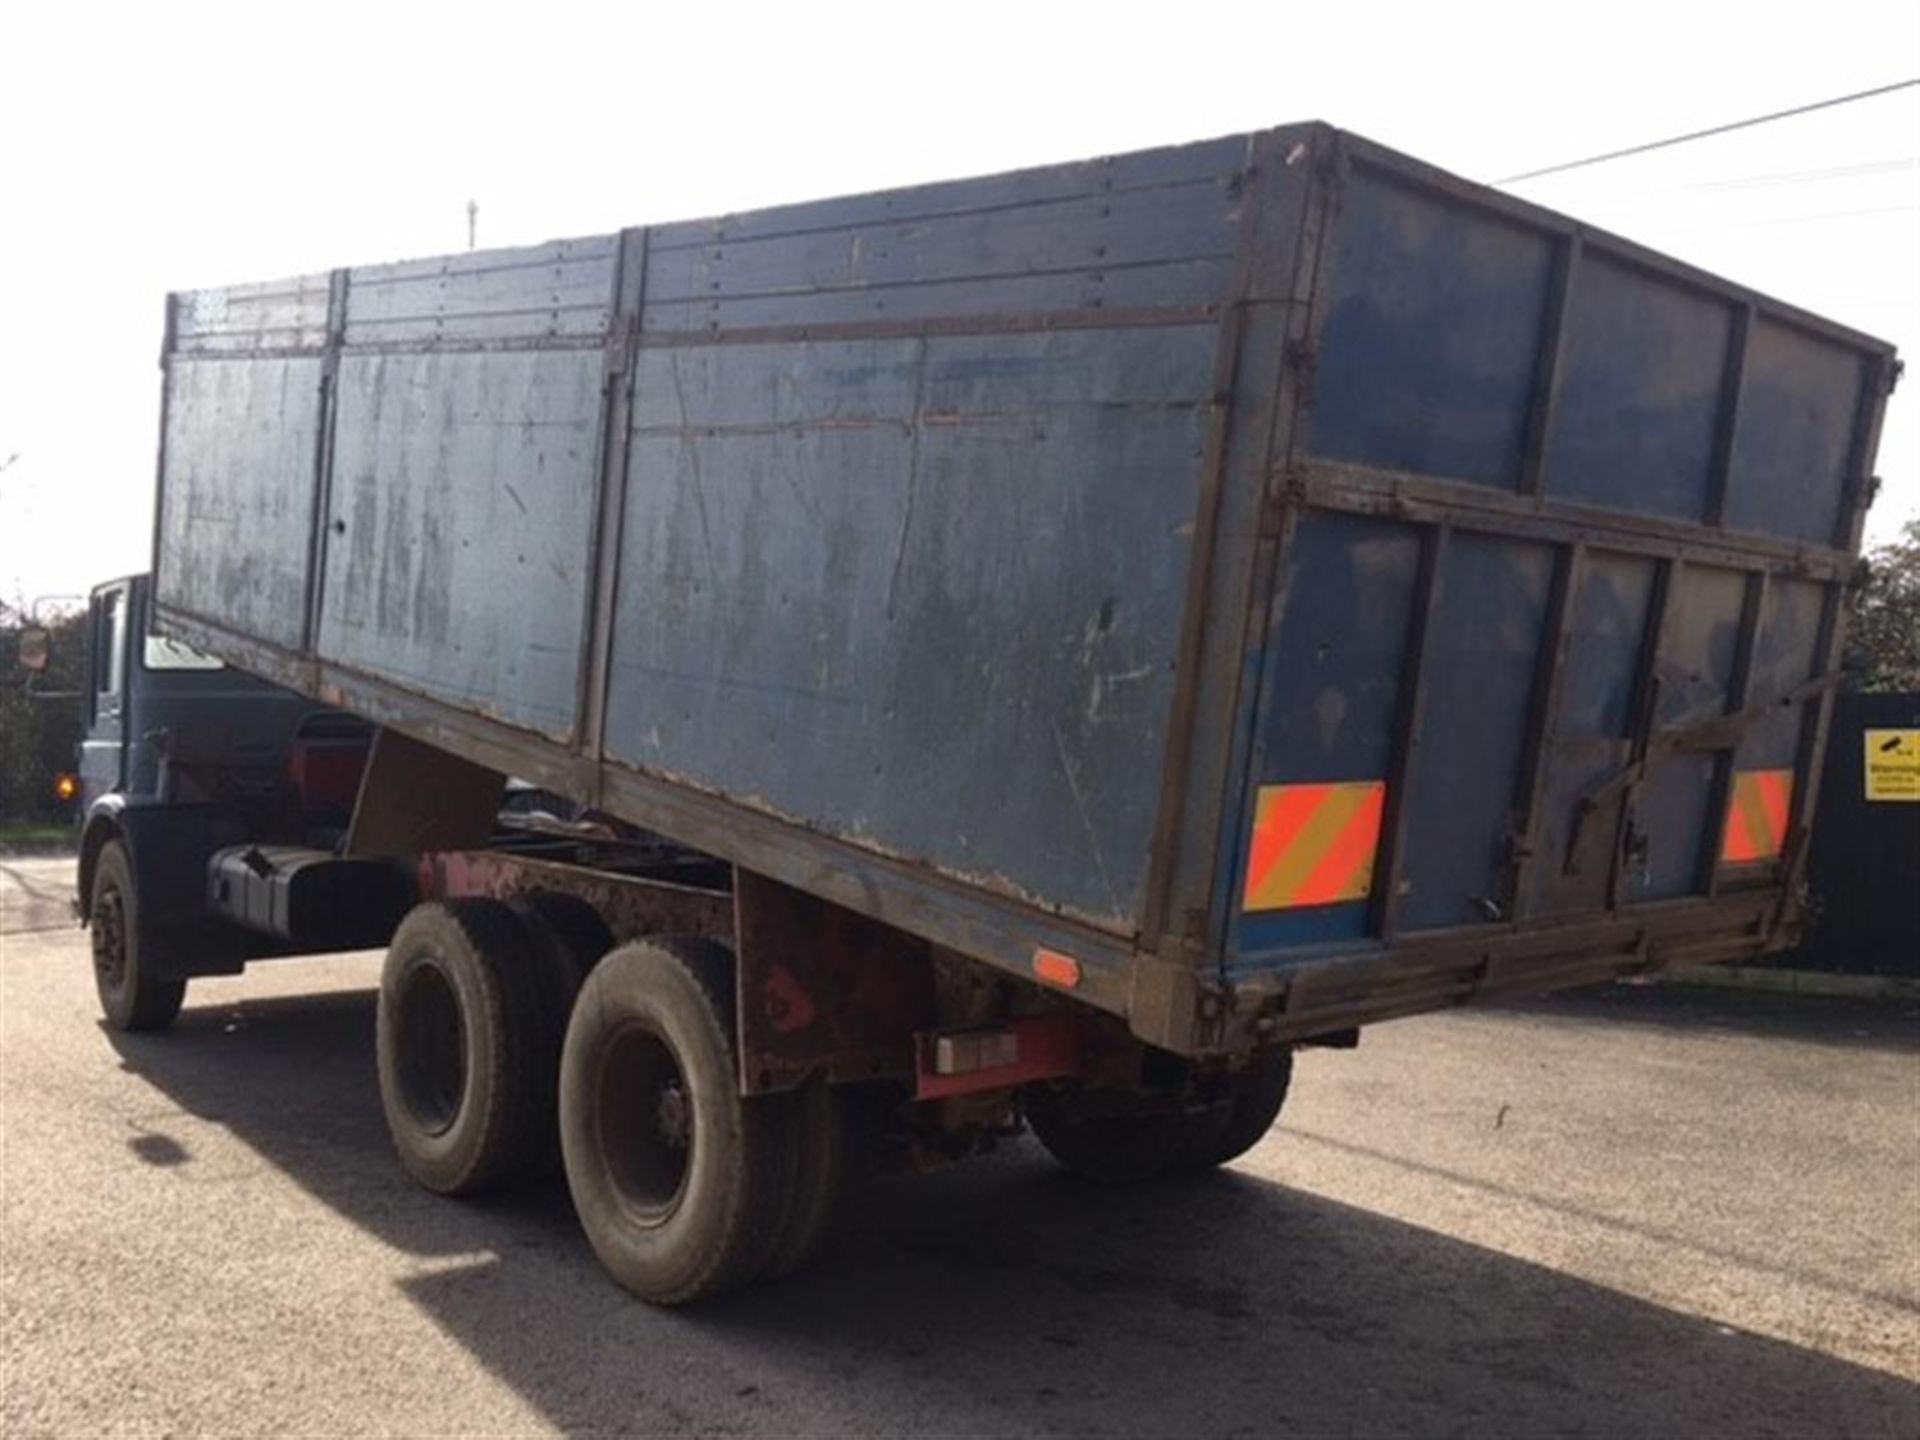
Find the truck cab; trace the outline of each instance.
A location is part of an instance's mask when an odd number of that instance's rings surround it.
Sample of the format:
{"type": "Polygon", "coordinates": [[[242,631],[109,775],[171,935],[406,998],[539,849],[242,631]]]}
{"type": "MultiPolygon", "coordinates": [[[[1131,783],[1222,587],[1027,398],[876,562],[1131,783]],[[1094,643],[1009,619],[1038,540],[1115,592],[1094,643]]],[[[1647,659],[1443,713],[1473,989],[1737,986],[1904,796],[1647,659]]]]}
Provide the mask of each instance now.
{"type": "Polygon", "coordinates": [[[240,807],[262,832],[285,832],[287,840],[322,841],[345,822],[374,727],[362,720],[324,707],[153,632],[148,575],[138,573],[102,583],[90,595],[87,633],[90,653],[79,769],[83,841],[132,808],[218,802],[240,807]]]}
{"type": "Polygon", "coordinates": [[[337,850],[348,825],[376,727],[234,668],[153,631],[149,576],[135,573],[97,585],[90,594],[79,769],[79,846],[74,912],[91,929],[97,982],[109,1021],[125,1029],[169,1023],[191,976],[239,972],[249,957],[310,951],[280,926],[246,924],[245,899],[208,862],[225,851],[248,859],[250,875],[269,868],[265,856],[295,848],[324,857],[337,850]]]}

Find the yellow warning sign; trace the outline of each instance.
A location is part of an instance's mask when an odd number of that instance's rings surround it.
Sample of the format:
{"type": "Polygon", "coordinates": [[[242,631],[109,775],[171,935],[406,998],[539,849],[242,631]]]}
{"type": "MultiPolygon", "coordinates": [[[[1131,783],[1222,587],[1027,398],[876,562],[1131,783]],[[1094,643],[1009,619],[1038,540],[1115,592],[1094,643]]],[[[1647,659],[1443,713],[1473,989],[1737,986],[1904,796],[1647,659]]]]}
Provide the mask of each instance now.
{"type": "Polygon", "coordinates": [[[1865,763],[1865,793],[1867,801],[1897,801],[1920,802],[1920,729],[1867,729],[1864,733],[1865,763]]]}

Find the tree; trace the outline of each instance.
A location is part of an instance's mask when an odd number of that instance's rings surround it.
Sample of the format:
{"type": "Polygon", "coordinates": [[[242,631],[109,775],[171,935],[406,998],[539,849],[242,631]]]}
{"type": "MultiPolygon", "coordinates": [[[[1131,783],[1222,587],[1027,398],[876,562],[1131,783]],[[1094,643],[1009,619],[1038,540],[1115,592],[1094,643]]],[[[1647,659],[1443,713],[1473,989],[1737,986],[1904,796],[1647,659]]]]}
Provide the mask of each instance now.
{"type": "Polygon", "coordinates": [[[1898,538],[1875,547],[1866,554],[1866,582],[1854,593],[1844,663],[1853,689],[1868,692],[1920,692],[1920,518],[1908,519],[1898,538]]]}
{"type": "Polygon", "coordinates": [[[81,730],[82,705],[78,695],[85,683],[86,629],[84,612],[51,620],[48,627],[52,633],[52,657],[48,670],[36,675],[16,665],[18,638],[27,621],[20,613],[0,601],[0,759],[0,825],[61,822],[72,812],[57,799],[53,786],[58,773],[75,769],[81,730]]]}

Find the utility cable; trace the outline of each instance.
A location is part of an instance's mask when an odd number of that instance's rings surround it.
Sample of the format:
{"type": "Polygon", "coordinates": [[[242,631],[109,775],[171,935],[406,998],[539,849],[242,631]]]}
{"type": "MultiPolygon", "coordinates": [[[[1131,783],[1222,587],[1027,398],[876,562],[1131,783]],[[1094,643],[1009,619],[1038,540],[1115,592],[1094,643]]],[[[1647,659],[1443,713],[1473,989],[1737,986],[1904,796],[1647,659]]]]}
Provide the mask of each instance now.
{"type": "Polygon", "coordinates": [[[1529,171],[1495,180],[1489,183],[1504,186],[1614,160],[1867,99],[1919,86],[1920,78],[1913,78],[1808,104],[1529,171]]]}

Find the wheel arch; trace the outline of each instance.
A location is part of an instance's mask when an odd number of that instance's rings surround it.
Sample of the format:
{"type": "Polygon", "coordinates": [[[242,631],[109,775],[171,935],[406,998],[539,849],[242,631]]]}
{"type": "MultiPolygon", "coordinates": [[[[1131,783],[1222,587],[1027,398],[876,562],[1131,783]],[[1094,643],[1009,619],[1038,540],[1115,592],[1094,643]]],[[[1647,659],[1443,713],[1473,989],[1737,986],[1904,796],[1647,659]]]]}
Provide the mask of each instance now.
{"type": "Polygon", "coordinates": [[[76,877],[75,907],[82,925],[90,924],[91,895],[99,856],[106,844],[116,840],[125,843],[121,815],[125,807],[123,797],[115,795],[102,798],[92,807],[85,821],[80,844],[76,877]]]}
{"type": "Polygon", "coordinates": [[[76,888],[83,919],[90,905],[101,854],[108,843],[119,842],[125,849],[144,928],[191,942],[181,947],[171,947],[168,974],[180,976],[239,973],[245,964],[240,932],[212,915],[208,905],[207,861],[217,850],[246,841],[245,820],[236,812],[217,805],[128,805],[122,797],[110,796],[97,803],[83,827],[76,888]]]}

